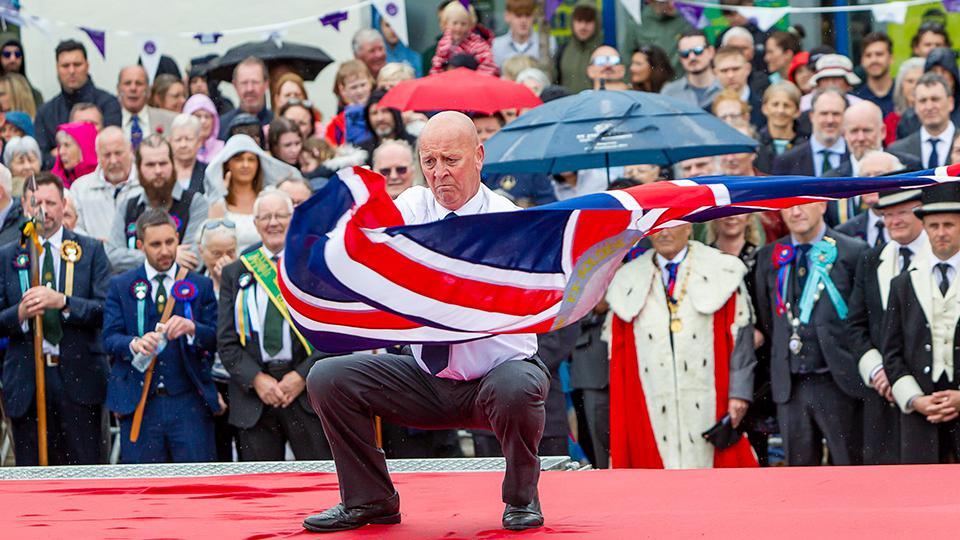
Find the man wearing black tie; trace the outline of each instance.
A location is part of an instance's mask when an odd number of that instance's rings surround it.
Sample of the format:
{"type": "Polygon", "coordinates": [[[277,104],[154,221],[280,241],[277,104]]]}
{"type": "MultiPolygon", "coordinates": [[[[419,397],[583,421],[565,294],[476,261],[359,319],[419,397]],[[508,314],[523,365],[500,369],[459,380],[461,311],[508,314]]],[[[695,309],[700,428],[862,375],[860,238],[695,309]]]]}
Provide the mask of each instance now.
{"type": "Polygon", "coordinates": [[[951,114],[955,106],[952,86],[940,75],[929,71],[918,80],[915,90],[915,103],[914,108],[922,125],[918,131],[890,145],[889,150],[914,156],[920,160],[924,168],[934,168],[948,164],[956,129],[951,120],[951,114]]]}
{"type": "MultiPolygon", "coordinates": [[[[844,234],[864,240],[871,247],[881,247],[889,241],[890,236],[880,212],[875,207],[879,194],[873,193],[863,195],[858,198],[867,211],[861,213],[837,226],[836,230],[844,234]]],[[[870,151],[863,155],[860,160],[858,176],[871,177],[879,176],[904,169],[904,165],[897,156],[881,151],[870,151]]],[[[837,201],[841,204],[846,201],[837,201]]]]}
{"type": "Polygon", "coordinates": [[[900,413],[893,402],[890,384],[883,368],[882,355],[884,332],[883,325],[891,281],[897,276],[907,271],[916,255],[928,253],[929,246],[922,222],[912,212],[920,203],[920,189],[894,192],[881,197],[873,209],[881,215],[892,240],[884,246],[877,246],[864,252],[859,261],[850,306],[849,324],[851,349],[858,362],[859,372],[865,384],[877,392],[866,394],[864,401],[864,464],[872,465],[900,463],[900,413]]]}
{"type": "Polygon", "coordinates": [[[847,103],[844,94],[834,89],[829,88],[814,93],[811,106],[810,119],[812,127],[812,135],[808,142],[802,143],[778,156],[773,161],[772,174],[777,175],[802,175],[822,177],[831,171],[844,166],[851,158],[842,133],[843,118],[847,103]]]}
{"type": "Polygon", "coordinates": [[[929,240],[930,249],[917,255],[906,273],[902,273],[892,280],[884,327],[883,369],[891,387],[892,396],[903,412],[900,434],[901,463],[955,463],[960,461],[960,423],[957,419],[960,408],[960,366],[956,347],[960,314],[960,288],[957,284],[960,265],[960,184],[951,182],[927,188],[923,192],[921,206],[913,210],[920,217],[929,240]]]}
{"type": "MultiPolygon", "coordinates": [[[[536,452],[545,426],[545,403],[551,375],[537,355],[537,337],[532,333],[495,336],[455,345],[412,345],[410,354],[355,354],[321,360],[311,368],[307,383],[310,399],[321,420],[336,463],[342,503],[304,520],[303,527],[317,533],[353,529],[370,523],[391,524],[400,523],[399,496],[390,480],[383,452],[375,446],[374,415],[391,423],[426,429],[462,427],[493,430],[507,459],[501,497],[506,504],[502,519],[502,527],[516,531],[544,525],[537,492],[540,466],[536,452]]],[[[517,210],[516,205],[482,185],[480,174],[485,154],[471,119],[460,113],[447,111],[430,118],[419,139],[420,164],[429,187],[415,186],[407,189],[395,201],[406,224],[425,223],[474,214],[517,210]]]]}

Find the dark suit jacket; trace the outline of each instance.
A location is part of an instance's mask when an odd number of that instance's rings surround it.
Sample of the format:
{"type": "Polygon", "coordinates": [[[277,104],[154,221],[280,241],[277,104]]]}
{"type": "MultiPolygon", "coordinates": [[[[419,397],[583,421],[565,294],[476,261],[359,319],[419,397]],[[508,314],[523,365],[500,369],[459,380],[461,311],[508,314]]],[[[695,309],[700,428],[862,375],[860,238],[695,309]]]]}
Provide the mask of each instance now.
{"type": "Polygon", "coordinates": [[[17,197],[13,197],[10,209],[0,226],[0,246],[4,246],[11,242],[19,240],[21,234],[20,230],[26,219],[22,208],[20,199],[17,197]]]}
{"type": "MultiPolygon", "coordinates": [[[[883,344],[884,334],[883,328],[885,308],[889,294],[889,284],[894,275],[892,270],[896,268],[896,260],[891,266],[890,271],[884,271],[884,278],[886,282],[882,288],[878,272],[882,259],[883,246],[864,250],[858,263],[853,290],[849,302],[849,315],[847,319],[850,349],[853,357],[859,361],[872,349],[881,350],[883,344]]],[[[899,253],[894,251],[894,257],[899,259],[899,253]]]]}
{"type": "MultiPolygon", "coordinates": [[[[771,345],[771,374],[773,398],[778,403],[785,403],[790,400],[792,391],[788,344],[791,329],[787,317],[777,314],[775,301],[777,269],[773,267],[772,254],[775,244],[791,242],[788,236],[762,248],[757,256],[756,283],[758,327],[771,345]]],[[[833,379],[842,391],[852,397],[861,398],[867,394],[867,389],[858,375],[856,362],[850,352],[845,323],[839,317],[828,295],[824,293],[816,303],[809,325],[815,327],[820,347],[833,379]]],[[[837,259],[830,270],[830,277],[844,299],[850,299],[858,260],[866,245],[861,241],[836,232],[828,228],[825,235],[836,240],[838,251],[837,259]]]]}
{"type": "MultiPolygon", "coordinates": [[[[844,223],[835,227],[836,231],[851,237],[857,238],[865,242],[867,241],[867,229],[869,221],[866,211],[858,214],[844,223]]],[[[828,207],[827,215],[833,212],[836,221],[838,213],[836,206],[837,201],[832,201],[828,207]]]]}
{"type": "MultiPolygon", "coordinates": [[[[107,407],[123,416],[133,413],[140,399],[145,376],[130,364],[133,357],[129,347],[133,339],[138,336],[137,319],[137,301],[131,291],[132,284],[139,279],[146,280],[146,272],[143,264],[111,278],[108,291],[104,319],[103,337],[106,350],[113,358],[107,395],[107,407]]],[[[197,287],[197,296],[191,303],[191,310],[196,329],[192,345],[185,336],[169,342],[158,358],[166,362],[181,364],[191,384],[204,399],[211,411],[216,412],[220,410],[216,389],[211,375],[212,359],[216,346],[216,300],[210,279],[194,272],[188,272],[186,279],[197,287]]],[[[145,332],[153,331],[160,318],[154,303],[152,294],[148,294],[146,306],[145,332]]],[[[173,310],[173,315],[185,316],[185,302],[177,301],[173,310]]],[[[158,377],[153,376],[152,386],[157,386],[158,377]]]]}
{"type": "MultiPolygon", "coordinates": [[[[896,394],[897,387],[908,383],[904,379],[912,377],[926,396],[936,391],[930,371],[933,363],[932,352],[932,334],[927,313],[932,311],[931,283],[929,270],[922,267],[918,268],[911,267],[908,273],[898,275],[892,282],[884,323],[883,365],[888,379],[893,386],[896,394]]],[[[939,425],[928,422],[923,415],[915,412],[901,416],[901,459],[903,463],[938,463],[939,425]]],[[[956,348],[960,343],[960,324],[954,329],[954,359],[958,357],[956,348]]],[[[953,381],[960,381],[960,362],[954,361],[953,381]]]]}
{"type": "MultiPolygon", "coordinates": [[[[103,403],[107,385],[108,362],[101,341],[100,330],[104,314],[104,299],[109,268],[102,242],[64,229],[62,239],[76,241],[82,249],[81,259],[75,263],[73,289],[69,302],[69,316],[61,318],[63,337],[60,343],[60,372],[66,394],[73,401],[81,404],[92,405],[103,403]]],[[[23,333],[17,312],[22,297],[18,272],[13,266],[14,258],[23,251],[15,241],[0,248],[0,306],[5,306],[0,313],[0,336],[9,337],[9,345],[4,359],[3,376],[4,404],[7,415],[16,418],[23,416],[34,401],[35,389],[35,369],[32,322],[27,333],[23,333]]],[[[66,263],[61,261],[58,290],[63,292],[65,283],[66,263]]]]}
{"type": "MultiPolygon", "coordinates": [[[[241,275],[247,271],[242,262],[238,260],[224,267],[221,276],[217,329],[218,349],[221,361],[231,376],[229,381],[230,413],[229,420],[231,424],[243,429],[251,428],[259,421],[264,405],[252,385],[255,376],[265,371],[259,344],[259,336],[254,333],[245,345],[241,345],[235,323],[235,304],[239,290],[238,280],[241,275]]],[[[305,379],[314,363],[323,356],[319,351],[309,355],[291,328],[290,335],[293,365],[293,369],[305,379]]],[[[315,414],[309,402],[307,392],[303,391],[297,399],[298,405],[311,414],[315,414]]],[[[256,287],[255,281],[251,287],[256,287]]]]}
{"type": "MultiPolygon", "coordinates": [[[[815,164],[811,146],[808,141],[793,148],[774,158],[773,162],[772,171],[772,175],[796,175],[815,176],[815,164]]],[[[838,167],[849,161],[849,153],[845,152],[838,167]]]]}
{"type": "Polygon", "coordinates": [[[573,389],[588,389],[601,390],[609,387],[609,361],[608,344],[600,339],[605,315],[591,312],[583,318],[578,326],[579,334],[572,356],[572,361],[570,367],[570,383],[573,389]]]}
{"type": "MultiPolygon", "coordinates": [[[[889,146],[888,151],[899,156],[904,155],[909,156],[914,162],[915,166],[919,169],[925,168],[922,162],[921,135],[919,129],[905,138],[900,139],[889,146]]],[[[945,163],[950,163],[949,155],[953,147],[953,142],[951,139],[946,156],[938,156],[945,159],[945,163]]]]}

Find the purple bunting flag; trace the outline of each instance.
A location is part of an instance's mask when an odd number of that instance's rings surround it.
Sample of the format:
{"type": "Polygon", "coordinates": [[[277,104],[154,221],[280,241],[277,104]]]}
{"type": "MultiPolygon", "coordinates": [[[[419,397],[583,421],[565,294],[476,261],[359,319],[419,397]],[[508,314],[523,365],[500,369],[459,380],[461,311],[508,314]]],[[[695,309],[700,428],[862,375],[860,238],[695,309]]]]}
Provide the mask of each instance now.
{"type": "Polygon", "coordinates": [[[949,12],[960,12],[960,0],[943,0],[942,3],[945,9],[949,12]]]}
{"type": "Polygon", "coordinates": [[[323,26],[333,26],[337,32],[340,30],[339,25],[348,19],[348,13],[345,11],[340,11],[336,12],[333,12],[323,16],[319,20],[323,26]]]}
{"type": "Polygon", "coordinates": [[[551,20],[557,9],[563,2],[563,0],[546,0],[545,7],[544,7],[547,20],[551,20]]]}
{"type": "Polygon", "coordinates": [[[707,24],[707,22],[703,16],[704,9],[702,6],[698,6],[680,3],[676,3],[676,8],[680,13],[693,27],[703,29],[707,24]]]}
{"type": "Polygon", "coordinates": [[[85,33],[86,33],[101,55],[101,57],[105,59],[105,32],[103,31],[85,27],[79,27],[85,33]]]}
{"type": "Polygon", "coordinates": [[[216,44],[223,34],[219,32],[209,32],[205,33],[198,33],[193,36],[199,43],[205,45],[216,44]]]}

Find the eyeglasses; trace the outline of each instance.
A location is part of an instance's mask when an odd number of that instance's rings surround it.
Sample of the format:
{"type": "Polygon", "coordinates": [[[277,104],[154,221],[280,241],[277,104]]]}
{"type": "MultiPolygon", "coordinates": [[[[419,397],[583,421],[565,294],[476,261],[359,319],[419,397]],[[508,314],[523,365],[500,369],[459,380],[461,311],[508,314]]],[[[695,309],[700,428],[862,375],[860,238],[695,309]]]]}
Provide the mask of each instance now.
{"type": "Polygon", "coordinates": [[[408,173],[409,168],[406,166],[398,166],[394,167],[386,167],[378,169],[377,170],[378,173],[385,177],[390,176],[392,171],[395,171],[398,175],[402,176],[408,173]]]}
{"type": "Polygon", "coordinates": [[[598,56],[592,60],[592,65],[599,67],[610,67],[620,65],[622,59],[618,56],[610,55],[602,55],[598,56]]]}
{"type": "Polygon", "coordinates": [[[292,214],[290,213],[278,213],[276,214],[269,214],[261,216],[256,216],[255,219],[264,223],[268,223],[274,220],[281,222],[286,220],[290,218],[292,214]]]}
{"type": "Polygon", "coordinates": [[[700,46],[690,49],[685,49],[678,51],[679,56],[684,59],[688,58],[692,54],[698,56],[702,55],[706,51],[706,46],[700,46]]]}
{"type": "Polygon", "coordinates": [[[13,57],[18,58],[22,58],[22,51],[17,50],[15,51],[2,51],[2,56],[5,58],[9,58],[13,57]]]}

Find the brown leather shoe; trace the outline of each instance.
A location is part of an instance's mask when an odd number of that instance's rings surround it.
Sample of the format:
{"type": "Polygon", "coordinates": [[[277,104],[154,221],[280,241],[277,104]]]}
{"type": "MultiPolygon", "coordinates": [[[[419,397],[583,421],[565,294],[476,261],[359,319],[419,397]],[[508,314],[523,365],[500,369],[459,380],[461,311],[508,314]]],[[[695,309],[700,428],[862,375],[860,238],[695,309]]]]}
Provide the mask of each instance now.
{"type": "Polygon", "coordinates": [[[544,520],[538,497],[535,497],[533,501],[527,505],[521,506],[507,504],[502,518],[502,525],[504,529],[511,530],[523,530],[542,527],[544,523],[544,520]]]}
{"type": "Polygon", "coordinates": [[[320,513],[309,516],[303,522],[303,527],[312,532],[332,532],[349,530],[358,528],[368,524],[399,524],[401,520],[398,493],[394,493],[391,497],[382,501],[351,507],[347,507],[341,503],[320,513]]]}

